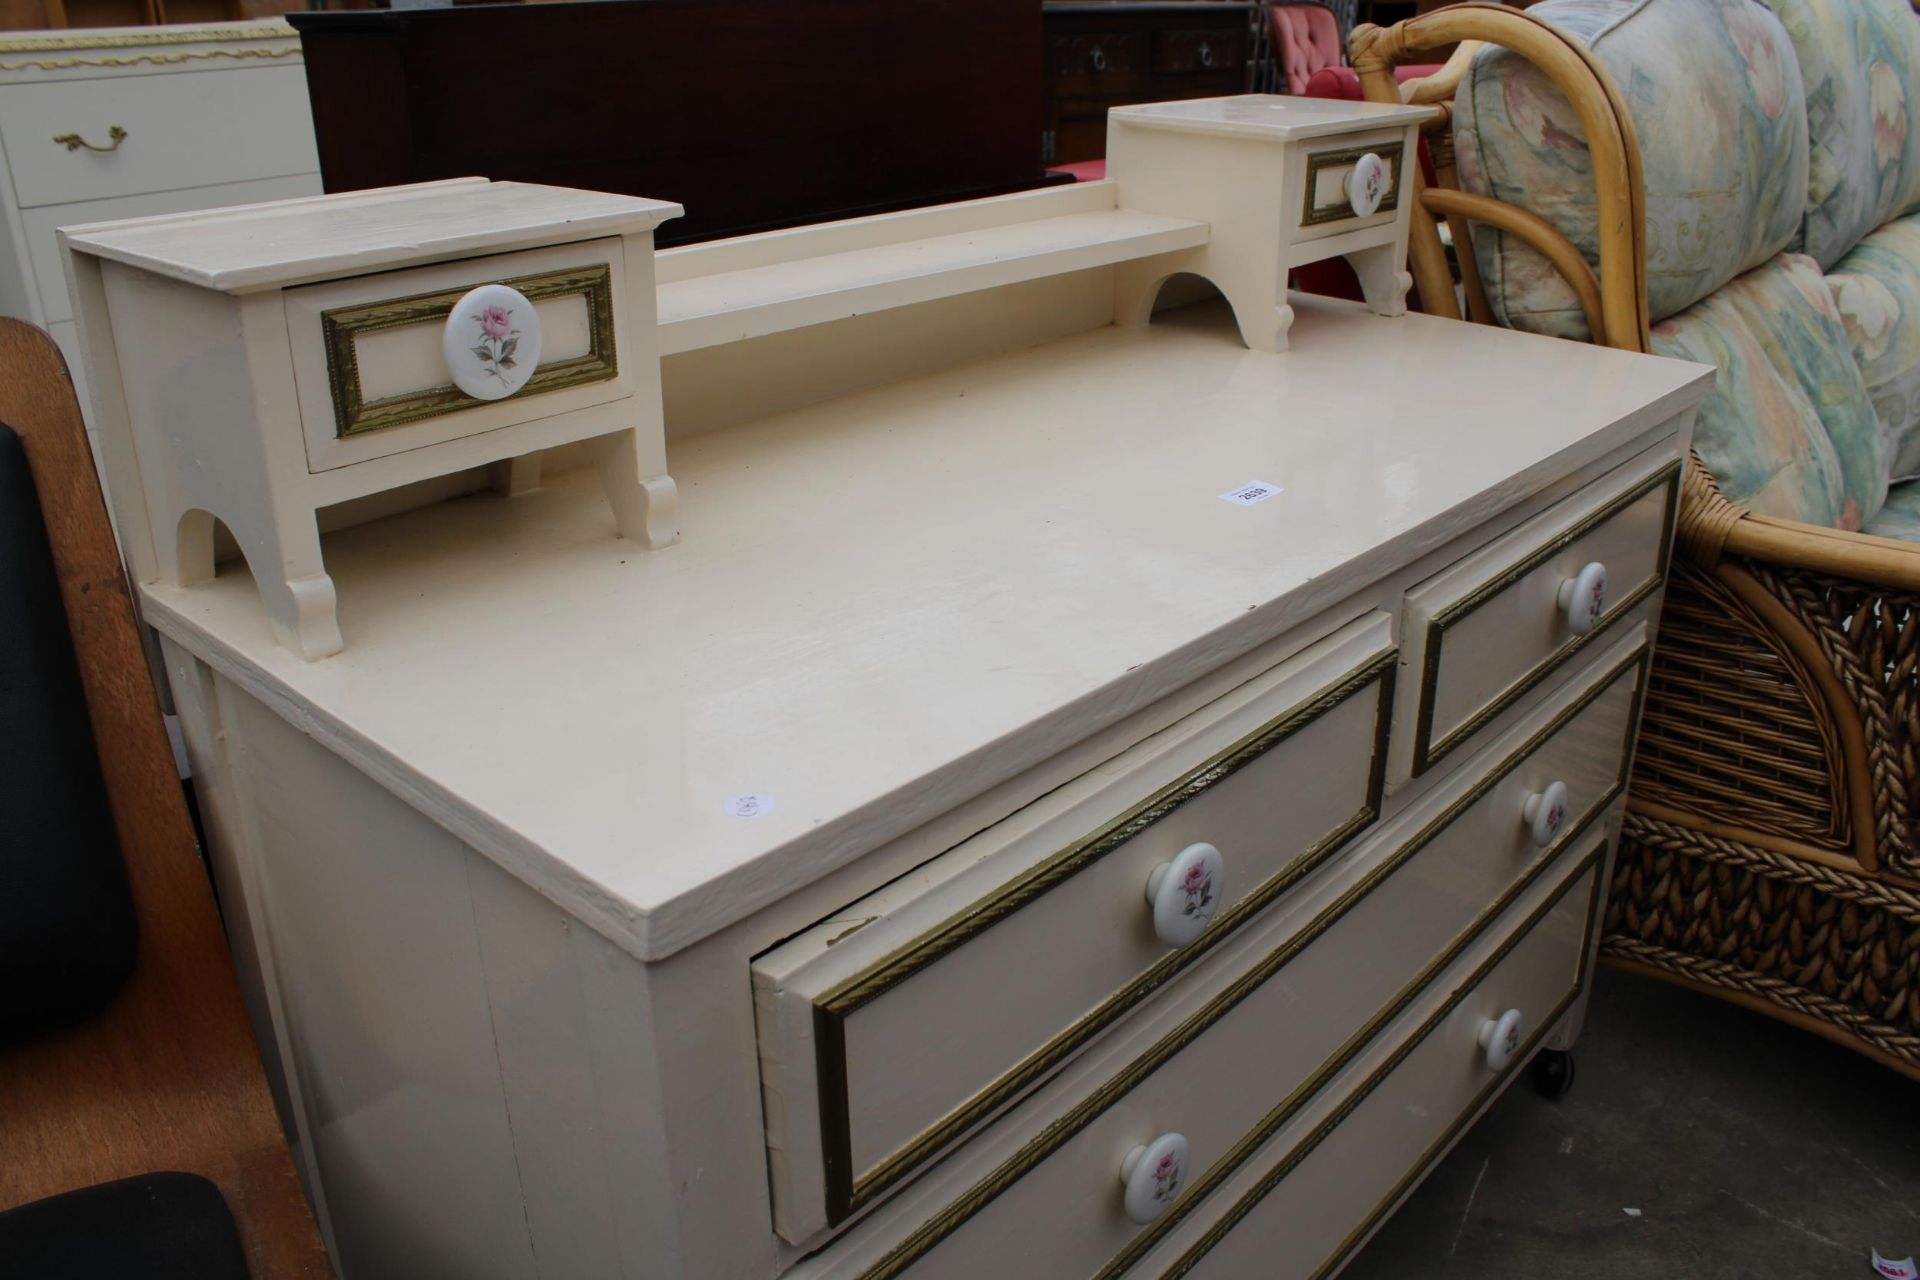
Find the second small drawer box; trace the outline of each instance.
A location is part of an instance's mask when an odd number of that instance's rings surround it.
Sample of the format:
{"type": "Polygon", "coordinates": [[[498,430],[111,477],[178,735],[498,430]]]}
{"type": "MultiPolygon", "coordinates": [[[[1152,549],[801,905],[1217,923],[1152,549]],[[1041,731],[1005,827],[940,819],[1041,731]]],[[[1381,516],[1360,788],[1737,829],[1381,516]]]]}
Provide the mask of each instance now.
{"type": "Polygon", "coordinates": [[[1051,1069],[1311,870],[1378,814],[1394,663],[1386,617],[1373,613],[759,959],[754,975],[778,1230],[796,1244],[845,1217],[1051,1069]],[[947,1035],[952,1008],[996,1007],[964,1040],[947,1035]],[[1198,845],[1218,850],[1213,860],[1193,861],[1198,845]],[[1161,904],[1174,908],[1172,921],[1155,918],[1161,904]]]}

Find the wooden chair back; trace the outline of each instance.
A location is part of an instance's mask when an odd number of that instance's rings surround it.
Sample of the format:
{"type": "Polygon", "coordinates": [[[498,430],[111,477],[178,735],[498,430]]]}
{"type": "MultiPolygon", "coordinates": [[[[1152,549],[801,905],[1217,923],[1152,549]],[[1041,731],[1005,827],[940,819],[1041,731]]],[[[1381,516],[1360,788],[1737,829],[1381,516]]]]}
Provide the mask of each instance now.
{"type": "Polygon", "coordinates": [[[163,1171],[198,1173],[219,1186],[236,1220],[253,1276],[326,1278],[330,1268],[292,1162],[249,1025],[205,868],[198,851],[71,379],[59,350],[44,331],[0,317],[0,419],[20,435],[41,505],[138,923],[139,951],[128,984],[103,1012],[84,1023],[0,1052],[0,1209],[121,1177],[163,1171]]]}

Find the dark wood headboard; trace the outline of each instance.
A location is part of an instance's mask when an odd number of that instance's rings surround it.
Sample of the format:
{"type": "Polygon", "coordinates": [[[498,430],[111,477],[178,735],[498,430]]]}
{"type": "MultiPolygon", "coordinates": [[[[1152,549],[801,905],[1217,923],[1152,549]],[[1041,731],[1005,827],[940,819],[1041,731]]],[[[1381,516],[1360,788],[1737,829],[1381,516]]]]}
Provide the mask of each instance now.
{"type": "Polygon", "coordinates": [[[323,177],[328,192],[476,174],[681,201],[688,214],[661,227],[658,243],[673,244],[1023,189],[1043,184],[1041,7],[1033,0],[592,0],[572,3],[290,14],[302,39],[323,177]]]}

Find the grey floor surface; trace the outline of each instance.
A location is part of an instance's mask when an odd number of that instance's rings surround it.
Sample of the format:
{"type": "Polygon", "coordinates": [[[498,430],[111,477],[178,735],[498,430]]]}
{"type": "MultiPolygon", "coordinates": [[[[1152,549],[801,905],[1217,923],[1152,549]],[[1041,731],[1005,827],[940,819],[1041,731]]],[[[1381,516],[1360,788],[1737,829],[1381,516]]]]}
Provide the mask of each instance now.
{"type": "Polygon", "coordinates": [[[1541,1100],[1522,1077],[1462,1141],[1343,1274],[1345,1280],[1601,1280],[1860,1280],[1873,1276],[1869,1249],[1897,1259],[1920,1253],[1920,1085],[1825,1041],[1708,997],[1602,968],[1577,1056],[1576,1086],[1558,1103],[1541,1100]]]}

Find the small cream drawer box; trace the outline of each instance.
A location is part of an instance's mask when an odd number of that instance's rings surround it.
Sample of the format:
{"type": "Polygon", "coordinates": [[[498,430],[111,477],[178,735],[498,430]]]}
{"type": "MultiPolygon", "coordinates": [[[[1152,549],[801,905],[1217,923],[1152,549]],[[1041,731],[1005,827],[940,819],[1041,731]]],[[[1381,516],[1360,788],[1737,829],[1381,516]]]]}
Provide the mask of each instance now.
{"type": "Polygon", "coordinates": [[[1419,679],[1416,719],[1409,735],[1413,776],[1425,771],[1510,707],[1659,588],[1666,575],[1681,464],[1668,452],[1617,468],[1545,512],[1416,587],[1407,596],[1405,632],[1419,679]]]}
{"type": "Polygon", "coordinates": [[[1196,273],[1216,285],[1232,306],[1243,340],[1254,351],[1286,351],[1294,313],[1286,292],[1291,269],[1338,256],[1353,267],[1368,308],[1381,315],[1403,315],[1411,278],[1405,270],[1410,206],[1399,200],[1403,162],[1417,144],[1418,126],[1434,115],[1429,107],[1310,99],[1281,95],[1246,95],[1119,107],[1108,114],[1107,173],[1126,209],[1205,221],[1210,233],[1205,246],[1127,264],[1117,276],[1116,320],[1133,326],[1148,323],[1161,283],[1177,272],[1196,273]]]}
{"type": "Polygon", "coordinates": [[[649,549],[673,543],[676,488],[667,472],[657,352],[652,230],[680,206],[637,198],[477,179],[457,180],[63,229],[105,465],[128,560],[140,580],[190,586],[213,577],[214,520],[224,521],[245,556],[279,644],[308,661],[330,656],[344,644],[313,514],[320,508],[566,443],[585,442],[614,513],[611,529],[649,549]]]}
{"type": "Polygon", "coordinates": [[[285,122],[309,118],[304,67],[295,65],[0,87],[0,131],[19,204],[24,208],[308,173],[319,168],[313,133],[291,134],[285,122]],[[74,135],[105,151],[65,146],[54,139],[74,135]],[[115,144],[111,135],[117,127],[125,136],[115,144]]]}
{"type": "Polygon", "coordinates": [[[1519,905],[1520,920],[1482,952],[1465,958],[1432,988],[1449,994],[1434,1007],[1419,1010],[1324,1100],[1261,1153],[1260,1174],[1226,1190],[1211,1222],[1166,1250],[1144,1274],[1193,1277],[1197,1280],[1315,1280],[1335,1272],[1493,1095],[1521,1068],[1584,987],[1605,863],[1597,850],[1578,872],[1538,902],[1519,905]],[[1491,1065],[1483,1037],[1504,1018],[1516,1037],[1503,1065],[1491,1065]]]}
{"type": "Polygon", "coordinates": [[[918,1280],[997,1276],[1116,1276],[1126,1272],[1192,1215],[1209,1213],[1210,1198],[1320,1090],[1340,1074],[1385,1025],[1441,987],[1434,979],[1476,945],[1514,903],[1598,853],[1607,836],[1601,825],[1621,793],[1645,655],[1645,633],[1624,639],[1586,679],[1507,734],[1486,769],[1372,837],[1356,859],[1286,897],[1256,925],[1238,958],[1255,960],[1103,1080],[1105,1060],[1080,1073],[1064,1113],[1042,1095],[1020,1105],[994,1126],[995,1151],[1013,1148],[966,1191],[896,1240],[863,1248],[847,1270],[865,1280],[905,1273],[918,1280]],[[1143,1224],[1121,1213],[1117,1156],[1168,1132],[1185,1137],[1188,1157],[1178,1186],[1154,1220],[1143,1224]],[[1536,842],[1523,818],[1526,801],[1557,783],[1575,797],[1550,841],[1536,842]],[[1019,1135],[1018,1145],[996,1143],[1003,1130],[1019,1135]],[[1046,1221],[1037,1235],[1021,1226],[1046,1221]]]}
{"type": "Polygon", "coordinates": [[[1394,660],[1385,616],[1372,614],[768,954],[753,965],[777,1228],[794,1243],[841,1219],[946,1148],[956,1136],[1053,1069],[1103,1028],[1204,954],[1377,816],[1394,660]],[[1202,917],[1203,930],[1182,946],[1157,934],[1148,883],[1199,842],[1216,846],[1224,878],[1201,871],[1190,892],[1155,881],[1202,917]],[[952,1008],[996,1006],[964,1039],[948,1035],[952,1008]]]}

